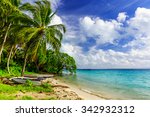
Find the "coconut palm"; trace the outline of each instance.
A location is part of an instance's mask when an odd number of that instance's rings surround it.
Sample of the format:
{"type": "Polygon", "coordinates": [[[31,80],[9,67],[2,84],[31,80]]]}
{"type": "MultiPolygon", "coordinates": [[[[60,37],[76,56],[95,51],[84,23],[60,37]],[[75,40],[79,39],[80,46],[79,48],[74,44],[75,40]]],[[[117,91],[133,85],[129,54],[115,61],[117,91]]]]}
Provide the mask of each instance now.
{"type": "Polygon", "coordinates": [[[36,60],[37,58],[37,54],[39,49],[43,48],[43,54],[45,53],[47,44],[57,51],[59,51],[59,50],[61,46],[61,42],[63,35],[64,31],[65,33],[65,29],[64,25],[60,24],[56,25],[52,25],[51,22],[53,18],[56,13],[52,11],[50,2],[46,0],[39,0],[41,1],[36,1],[34,4],[26,3],[20,8],[24,11],[26,11],[22,14],[17,14],[14,18],[15,21],[18,21],[22,24],[15,27],[14,30],[18,31],[19,29],[18,37],[23,38],[25,38],[26,45],[24,48],[25,53],[24,56],[24,64],[22,70],[22,75],[23,77],[24,73],[28,57],[31,57],[30,60],[36,60]]]}
{"type": "Polygon", "coordinates": [[[10,71],[9,67],[10,61],[13,57],[17,51],[20,46],[21,48],[24,42],[24,39],[18,38],[13,31],[12,33],[10,29],[10,33],[8,37],[6,42],[5,47],[7,47],[8,53],[7,66],[7,70],[10,75],[10,71]]]}
{"type": "Polygon", "coordinates": [[[17,40],[17,38],[12,36],[15,36],[11,34],[14,34],[10,32],[12,31],[10,31],[11,28],[14,24],[13,20],[11,20],[11,14],[15,12],[16,13],[20,13],[19,8],[19,6],[21,2],[21,0],[2,0],[0,3],[1,4],[1,8],[0,11],[2,15],[1,16],[2,21],[1,22],[1,38],[3,38],[0,42],[1,42],[0,45],[1,45],[0,52],[0,57],[1,57],[5,44],[7,41],[7,46],[11,46],[9,47],[11,48],[8,56],[7,67],[9,73],[10,73],[9,69],[9,65],[11,57],[13,50],[15,47],[17,40]],[[13,43],[11,42],[15,42],[15,44],[13,43]]]}
{"type": "Polygon", "coordinates": [[[10,29],[12,25],[13,21],[10,20],[10,15],[14,12],[19,13],[19,9],[18,8],[21,1],[22,0],[1,0],[0,3],[1,8],[0,6],[0,11],[1,17],[0,15],[1,22],[0,20],[1,28],[0,26],[1,33],[0,37],[2,40],[0,44],[1,48],[0,46],[0,59],[4,48],[5,43],[9,34],[10,29]]]}

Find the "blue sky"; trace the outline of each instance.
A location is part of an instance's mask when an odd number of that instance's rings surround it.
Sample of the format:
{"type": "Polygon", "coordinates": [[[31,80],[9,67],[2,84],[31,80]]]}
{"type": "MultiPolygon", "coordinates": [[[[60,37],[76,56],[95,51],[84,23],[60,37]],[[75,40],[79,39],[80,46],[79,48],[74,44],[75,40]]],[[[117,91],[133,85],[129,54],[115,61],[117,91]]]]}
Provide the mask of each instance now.
{"type": "Polygon", "coordinates": [[[133,16],[135,11],[138,7],[141,7],[150,8],[150,0],[117,0],[60,0],[62,1],[62,5],[59,7],[59,11],[61,14],[70,15],[82,16],[91,15],[98,16],[102,18],[108,19],[112,18],[110,19],[116,18],[119,12],[126,12],[129,14],[127,15],[133,16]]]}
{"type": "MultiPolygon", "coordinates": [[[[77,63],[78,68],[89,68],[93,69],[106,68],[150,68],[150,25],[150,0],[49,0],[52,2],[53,10],[58,9],[58,13],[56,17],[54,22],[59,22],[65,24],[67,28],[67,32],[64,37],[62,51],[66,52],[70,55],[74,57],[77,63]]],[[[30,1],[26,0],[24,1],[30,1]]]]}

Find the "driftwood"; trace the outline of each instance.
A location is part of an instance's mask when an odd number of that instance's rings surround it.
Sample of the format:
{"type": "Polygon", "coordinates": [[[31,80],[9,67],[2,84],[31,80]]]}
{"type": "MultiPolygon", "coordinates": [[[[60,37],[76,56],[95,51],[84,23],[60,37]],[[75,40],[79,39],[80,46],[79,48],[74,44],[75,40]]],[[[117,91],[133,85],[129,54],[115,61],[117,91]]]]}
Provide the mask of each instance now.
{"type": "Polygon", "coordinates": [[[22,78],[13,78],[11,79],[14,83],[21,84],[25,84],[27,80],[31,80],[31,82],[35,85],[41,85],[41,82],[40,81],[36,79],[22,78]]]}
{"type": "Polygon", "coordinates": [[[0,78],[0,81],[4,84],[14,85],[13,84],[13,83],[10,79],[6,78],[0,78]]]}
{"type": "Polygon", "coordinates": [[[24,75],[24,77],[35,78],[37,78],[37,75],[24,75]]]}
{"type": "Polygon", "coordinates": [[[52,85],[52,87],[57,87],[66,88],[70,88],[68,86],[60,85],[52,85]]]}
{"type": "Polygon", "coordinates": [[[52,74],[41,74],[39,75],[24,75],[24,77],[35,78],[50,78],[55,76],[52,74]]]}

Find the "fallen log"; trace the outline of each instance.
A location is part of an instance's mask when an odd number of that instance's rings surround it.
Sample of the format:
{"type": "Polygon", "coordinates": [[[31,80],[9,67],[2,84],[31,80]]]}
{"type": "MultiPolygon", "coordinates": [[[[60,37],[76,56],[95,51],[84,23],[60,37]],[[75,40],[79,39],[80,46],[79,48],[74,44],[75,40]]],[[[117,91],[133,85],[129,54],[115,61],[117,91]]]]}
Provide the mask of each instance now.
{"type": "Polygon", "coordinates": [[[68,86],[60,85],[52,85],[52,87],[57,87],[66,88],[70,88],[68,86]]]}

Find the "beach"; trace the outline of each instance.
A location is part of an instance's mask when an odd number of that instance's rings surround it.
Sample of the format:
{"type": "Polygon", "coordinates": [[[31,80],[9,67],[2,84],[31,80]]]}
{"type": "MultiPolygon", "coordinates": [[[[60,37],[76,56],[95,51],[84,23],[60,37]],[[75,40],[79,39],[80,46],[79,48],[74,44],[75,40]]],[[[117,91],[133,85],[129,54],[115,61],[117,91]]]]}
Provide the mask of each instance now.
{"type": "Polygon", "coordinates": [[[85,100],[103,100],[107,99],[102,96],[98,95],[97,95],[87,90],[83,89],[80,88],[72,84],[66,83],[66,82],[61,80],[58,78],[49,78],[45,80],[42,82],[47,82],[51,84],[53,86],[54,90],[55,93],[58,94],[60,93],[61,94],[57,96],[61,99],[68,99],[75,100],[73,99],[78,100],[78,99],[85,100]],[[65,95],[61,95],[63,94],[65,93],[65,95]]]}
{"type": "MultiPolygon", "coordinates": [[[[150,70],[130,70],[125,69],[127,70],[77,70],[77,71],[76,75],[67,75],[57,76],[45,78],[40,82],[45,82],[39,86],[30,86],[29,82],[29,87],[25,85],[17,85],[8,78],[1,78],[1,88],[2,92],[1,95],[1,99],[15,99],[20,100],[24,99],[43,100],[145,100],[150,99],[150,92],[149,88],[150,80],[150,70]],[[13,90],[14,93],[12,93],[12,88],[13,90]],[[47,88],[43,88],[43,86],[45,87],[47,88]],[[41,89],[40,91],[37,89],[41,89]]],[[[37,77],[42,76],[38,75],[40,76],[35,76],[37,77]]]]}
{"type": "Polygon", "coordinates": [[[40,81],[41,86],[37,85],[29,86],[15,84],[13,81],[7,78],[1,78],[1,85],[3,89],[3,90],[8,90],[1,93],[1,99],[5,99],[2,96],[3,95],[8,98],[5,98],[7,99],[22,100],[22,99],[33,100],[104,100],[108,98],[105,98],[101,95],[99,95],[95,93],[93,93],[88,90],[77,86],[73,84],[67,82],[63,80],[58,77],[54,77],[50,78],[46,78],[45,80],[40,81]],[[44,89],[43,89],[39,91],[38,88],[44,86],[42,85],[46,84],[46,86],[51,86],[44,89]],[[20,87],[25,88],[27,88],[28,90],[18,89],[20,87]],[[36,89],[38,90],[29,90],[32,88],[36,89]],[[15,87],[18,87],[17,90],[16,91],[15,87]],[[10,93],[9,91],[10,89],[10,93]],[[46,90],[48,91],[45,91],[46,90]]]}

